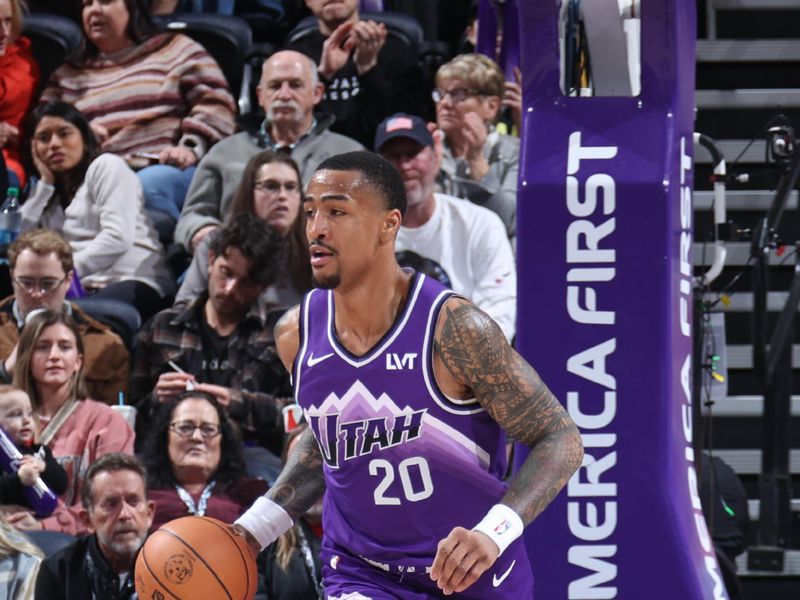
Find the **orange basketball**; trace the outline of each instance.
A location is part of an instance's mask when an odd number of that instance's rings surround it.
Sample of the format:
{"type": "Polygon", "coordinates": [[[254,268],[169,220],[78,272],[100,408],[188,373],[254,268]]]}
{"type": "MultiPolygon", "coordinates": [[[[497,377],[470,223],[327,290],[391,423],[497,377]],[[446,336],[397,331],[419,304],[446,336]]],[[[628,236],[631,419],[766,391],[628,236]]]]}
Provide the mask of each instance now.
{"type": "Polygon", "coordinates": [[[181,600],[250,600],[255,596],[257,582],[256,563],[244,538],[230,533],[227,524],[214,518],[190,516],[170,521],[150,535],[140,552],[135,565],[135,587],[139,598],[150,600],[176,599],[181,600]]]}

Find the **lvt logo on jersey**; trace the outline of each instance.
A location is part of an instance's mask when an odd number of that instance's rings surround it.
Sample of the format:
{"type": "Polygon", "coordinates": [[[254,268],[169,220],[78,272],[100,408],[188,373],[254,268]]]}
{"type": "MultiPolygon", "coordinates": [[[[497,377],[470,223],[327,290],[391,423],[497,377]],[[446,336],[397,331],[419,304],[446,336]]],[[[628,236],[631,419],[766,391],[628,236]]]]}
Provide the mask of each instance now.
{"type": "Polygon", "coordinates": [[[405,353],[401,356],[396,353],[388,353],[385,355],[386,359],[386,370],[413,370],[415,367],[415,361],[417,357],[417,353],[405,353]]]}

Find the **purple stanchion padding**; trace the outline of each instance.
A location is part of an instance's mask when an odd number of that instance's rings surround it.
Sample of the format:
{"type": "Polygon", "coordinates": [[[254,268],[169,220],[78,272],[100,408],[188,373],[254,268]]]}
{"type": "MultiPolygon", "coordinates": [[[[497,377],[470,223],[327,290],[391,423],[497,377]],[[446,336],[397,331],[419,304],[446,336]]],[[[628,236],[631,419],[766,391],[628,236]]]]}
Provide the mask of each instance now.
{"type": "Polygon", "coordinates": [[[520,43],[519,16],[517,6],[517,0],[506,0],[504,7],[503,34],[503,41],[498,62],[504,72],[506,81],[514,81],[514,68],[519,66],[520,60],[520,43]]]}
{"type": "Polygon", "coordinates": [[[549,508],[525,532],[536,581],[536,600],[635,598],[662,600],[727,598],[700,506],[691,440],[691,365],[692,113],[694,88],[695,2],[644,2],[642,32],[642,92],[638,98],[605,97],[575,98],[562,96],[559,84],[557,3],[552,0],[529,0],[518,4],[526,118],[520,171],[518,221],[518,347],[569,410],[580,429],[586,449],[583,466],[549,508]]]}
{"type": "Polygon", "coordinates": [[[496,61],[497,38],[496,40],[497,24],[497,16],[496,9],[491,0],[480,0],[478,6],[478,19],[479,23],[476,47],[476,51],[489,57],[496,61]]]}

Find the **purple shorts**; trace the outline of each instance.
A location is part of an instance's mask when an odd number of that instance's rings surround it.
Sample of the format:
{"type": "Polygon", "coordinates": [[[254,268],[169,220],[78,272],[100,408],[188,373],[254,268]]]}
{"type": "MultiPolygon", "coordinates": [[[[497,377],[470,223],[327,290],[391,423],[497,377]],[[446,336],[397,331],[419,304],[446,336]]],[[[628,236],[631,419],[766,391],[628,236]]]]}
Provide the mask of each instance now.
{"type": "Polygon", "coordinates": [[[457,598],[467,600],[527,600],[533,598],[533,578],[524,545],[520,539],[509,547],[491,568],[466,590],[453,596],[444,596],[425,570],[401,573],[368,564],[364,559],[352,555],[340,548],[324,546],[321,555],[323,562],[323,584],[326,600],[427,600],[431,598],[457,598]]]}

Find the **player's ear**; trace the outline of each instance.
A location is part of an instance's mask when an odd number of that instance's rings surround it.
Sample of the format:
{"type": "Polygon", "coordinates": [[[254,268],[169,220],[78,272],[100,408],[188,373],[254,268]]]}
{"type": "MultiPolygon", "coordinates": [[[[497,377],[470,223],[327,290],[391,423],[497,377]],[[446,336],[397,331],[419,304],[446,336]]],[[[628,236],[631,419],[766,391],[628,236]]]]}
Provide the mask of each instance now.
{"type": "Polygon", "coordinates": [[[402,216],[399,210],[395,209],[387,212],[383,222],[381,237],[381,242],[385,244],[388,243],[393,242],[396,237],[399,230],[402,219],[402,216]]]}

